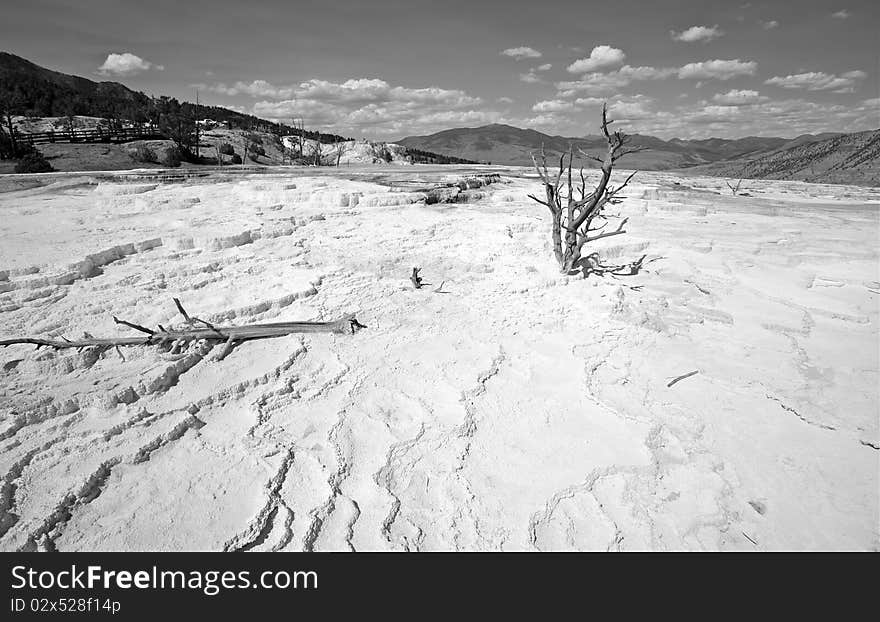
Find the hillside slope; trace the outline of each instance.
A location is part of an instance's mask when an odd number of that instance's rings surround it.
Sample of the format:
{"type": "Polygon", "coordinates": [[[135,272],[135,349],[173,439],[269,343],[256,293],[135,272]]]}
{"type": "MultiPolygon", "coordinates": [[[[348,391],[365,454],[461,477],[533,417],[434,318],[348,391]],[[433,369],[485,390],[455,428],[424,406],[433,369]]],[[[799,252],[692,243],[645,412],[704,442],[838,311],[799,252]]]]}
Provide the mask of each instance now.
{"type": "Polygon", "coordinates": [[[820,183],[840,183],[873,186],[880,186],[880,129],[852,134],[835,135],[817,142],[800,143],[754,158],[743,158],[692,168],[689,172],[729,177],[757,179],[799,180],[820,183]]]}
{"type": "MultiPolygon", "coordinates": [[[[154,98],[133,90],[118,82],[97,82],[81,77],[50,70],[10,53],[0,51],[0,102],[10,106],[14,115],[29,117],[61,117],[73,115],[120,119],[138,122],[155,120],[158,105],[163,98],[154,98]]],[[[224,122],[233,128],[290,134],[295,128],[221,107],[181,102],[181,113],[192,119],[211,119],[224,122]]],[[[326,143],[333,143],[347,138],[337,135],[305,130],[304,136],[326,143]]]]}

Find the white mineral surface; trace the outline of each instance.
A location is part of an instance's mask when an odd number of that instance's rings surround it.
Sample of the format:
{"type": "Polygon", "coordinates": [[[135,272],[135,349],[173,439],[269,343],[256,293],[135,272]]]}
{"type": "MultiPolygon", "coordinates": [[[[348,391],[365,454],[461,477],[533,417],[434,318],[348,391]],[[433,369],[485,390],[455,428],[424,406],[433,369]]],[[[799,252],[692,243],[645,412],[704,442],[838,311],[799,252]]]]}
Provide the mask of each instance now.
{"type": "MultiPolygon", "coordinates": [[[[878,550],[878,411],[880,195],[873,189],[772,181],[744,182],[745,196],[732,196],[722,180],[640,172],[613,213],[628,217],[627,233],[595,244],[604,261],[623,264],[647,255],[642,273],[628,278],[561,277],[551,256],[546,208],[526,198],[542,188],[524,169],[507,169],[499,182],[469,192],[468,202],[427,204],[416,183],[391,187],[354,168],[343,171],[224,176],[181,183],[61,174],[48,186],[0,193],[0,338],[137,335],[111,316],[154,328],[183,324],[171,298],[178,297],[190,313],[218,326],[265,322],[334,320],[353,312],[366,328],[353,335],[309,334],[242,343],[220,361],[221,342],[197,342],[174,352],[139,345],[101,353],[14,345],[0,350],[0,550],[17,550],[878,550]],[[416,291],[408,279],[415,265],[428,285],[416,291]]],[[[415,166],[395,169],[426,186],[455,176],[457,170],[415,166]]]]}

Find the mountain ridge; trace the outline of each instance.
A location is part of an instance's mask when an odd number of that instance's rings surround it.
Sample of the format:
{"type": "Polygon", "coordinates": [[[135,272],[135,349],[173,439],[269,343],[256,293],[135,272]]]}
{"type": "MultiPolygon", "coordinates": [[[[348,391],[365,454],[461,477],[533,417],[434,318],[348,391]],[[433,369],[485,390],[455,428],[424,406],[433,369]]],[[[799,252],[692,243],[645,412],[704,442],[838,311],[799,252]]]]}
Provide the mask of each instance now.
{"type": "MultiPolygon", "coordinates": [[[[480,161],[490,161],[495,164],[526,165],[531,163],[530,154],[543,146],[549,152],[560,153],[566,151],[570,143],[576,149],[603,149],[605,142],[602,136],[568,137],[544,133],[530,128],[520,128],[506,124],[496,123],[475,127],[449,128],[432,134],[407,136],[394,142],[402,145],[428,149],[438,152],[480,161]]],[[[736,139],[727,139],[712,137],[704,139],[676,139],[664,140],[653,136],[636,133],[629,135],[633,145],[646,148],[656,152],[649,157],[639,154],[627,156],[631,167],[658,170],[687,167],[741,157],[753,153],[766,153],[782,148],[795,141],[799,144],[812,142],[835,134],[803,135],[793,139],[780,137],[749,136],[736,139]]]]}

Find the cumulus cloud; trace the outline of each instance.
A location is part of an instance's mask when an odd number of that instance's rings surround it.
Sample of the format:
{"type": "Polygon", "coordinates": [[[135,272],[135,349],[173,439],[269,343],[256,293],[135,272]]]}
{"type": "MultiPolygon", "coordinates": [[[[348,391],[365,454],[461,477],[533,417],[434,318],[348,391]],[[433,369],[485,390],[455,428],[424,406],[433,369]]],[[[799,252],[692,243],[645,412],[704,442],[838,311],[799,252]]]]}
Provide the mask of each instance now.
{"type": "Polygon", "coordinates": [[[290,86],[284,87],[276,86],[264,80],[255,80],[249,83],[239,81],[231,85],[220,83],[209,85],[193,85],[201,89],[221,94],[232,96],[245,95],[253,97],[290,98],[294,91],[294,87],[290,86]]]}
{"type": "Polygon", "coordinates": [[[164,70],[164,66],[160,65],[156,65],[140,57],[129,52],[121,53],[110,53],[104,62],[97,70],[97,74],[108,76],[129,76],[144,72],[153,69],[160,71],[164,70]]]}
{"type": "Polygon", "coordinates": [[[576,81],[565,81],[556,83],[556,87],[560,96],[567,97],[582,92],[592,92],[601,93],[614,91],[626,86],[636,80],[657,80],[676,75],[678,70],[674,68],[658,68],[647,66],[633,67],[629,65],[625,65],[617,70],[603,73],[596,72],[588,74],[576,81]]]}
{"type": "Polygon", "coordinates": [[[600,106],[605,103],[605,99],[601,98],[589,97],[584,98],[579,98],[574,101],[575,105],[579,107],[590,106],[600,106]]]}
{"type": "Polygon", "coordinates": [[[255,102],[252,113],[263,118],[283,121],[302,116],[307,126],[350,135],[400,136],[404,133],[428,132],[453,126],[472,125],[499,122],[501,116],[497,111],[483,109],[483,100],[460,90],[435,87],[417,88],[392,85],[383,80],[374,78],[360,78],[337,82],[314,79],[290,86],[277,86],[259,80],[246,85],[243,90],[237,84],[226,88],[256,97],[262,92],[267,99],[255,102]]]}
{"type": "Polygon", "coordinates": [[[776,28],[781,24],[776,20],[770,20],[768,21],[761,21],[760,23],[763,29],[767,30],[771,30],[776,28]]]}
{"type": "Polygon", "coordinates": [[[713,79],[726,80],[743,75],[753,75],[757,68],[757,63],[750,61],[745,62],[738,59],[728,60],[716,60],[718,59],[686,64],[677,71],[680,79],[713,79]]]}
{"type": "Polygon", "coordinates": [[[717,25],[711,27],[705,26],[693,26],[679,33],[671,31],[672,38],[677,41],[688,42],[695,42],[702,41],[707,42],[717,38],[724,34],[717,25]]]}
{"type": "MultiPolygon", "coordinates": [[[[604,72],[595,72],[584,75],[578,80],[556,82],[557,96],[565,98],[575,96],[581,93],[609,93],[619,90],[635,81],[660,80],[676,76],[680,79],[713,79],[726,80],[741,75],[753,75],[758,65],[752,61],[746,62],[737,60],[715,60],[692,63],[679,68],[643,66],[635,67],[626,65],[616,70],[604,72]]],[[[696,86],[702,86],[699,81],[696,86]]]]}
{"type": "Polygon", "coordinates": [[[851,14],[848,10],[844,9],[843,9],[832,14],[832,17],[838,19],[845,19],[850,18],[851,14]]]}
{"type": "Polygon", "coordinates": [[[610,111],[613,118],[618,122],[629,122],[638,120],[654,118],[657,113],[649,108],[647,102],[639,101],[619,101],[611,104],[610,111]]]}
{"type": "Polygon", "coordinates": [[[537,102],[537,103],[531,107],[533,112],[544,113],[550,112],[551,113],[557,112],[570,111],[575,108],[575,104],[572,102],[561,100],[546,100],[537,102]]]}
{"type": "Polygon", "coordinates": [[[836,92],[852,92],[857,84],[866,78],[867,74],[860,70],[852,70],[839,75],[822,72],[808,72],[784,76],[776,76],[766,80],[765,84],[778,86],[788,89],[805,89],[809,91],[821,91],[830,90],[836,92]]]}
{"type": "Polygon", "coordinates": [[[552,68],[551,64],[547,63],[534,68],[529,69],[526,73],[519,74],[519,80],[525,83],[533,84],[544,83],[544,81],[538,74],[538,72],[545,72],[552,68]]]}
{"type": "Polygon", "coordinates": [[[593,48],[589,57],[577,60],[567,67],[567,71],[571,73],[582,74],[593,72],[599,69],[620,64],[625,60],[625,54],[622,50],[606,45],[600,45],[593,48]]]}
{"type": "Polygon", "coordinates": [[[737,106],[742,105],[747,105],[759,103],[768,100],[768,97],[760,95],[759,92],[752,90],[732,90],[725,93],[720,93],[713,96],[713,101],[720,104],[737,106]]]}
{"type": "Polygon", "coordinates": [[[735,138],[747,135],[782,136],[794,136],[806,133],[816,133],[847,128],[853,131],[870,129],[876,127],[877,98],[852,105],[812,102],[801,99],[769,100],[746,107],[727,105],[713,105],[705,101],[668,110],[657,110],[654,116],[628,123],[624,129],[631,133],[644,133],[661,137],[704,138],[711,136],[735,138]]]}
{"type": "Polygon", "coordinates": [[[626,65],[618,69],[618,74],[629,78],[633,80],[653,80],[664,79],[676,74],[677,70],[673,68],[657,68],[649,66],[644,66],[634,67],[626,65]]]}
{"type": "Polygon", "coordinates": [[[508,105],[513,103],[514,101],[512,98],[504,96],[497,98],[497,103],[508,105]]]}
{"type": "Polygon", "coordinates": [[[528,58],[541,58],[542,53],[530,47],[524,46],[519,47],[504,49],[500,54],[514,58],[517,60],[528,58]]]}
{"type": "Polygon", "coordinates": [[[534,84],[543,82],[543,80],[536,74],[534,68],[525,73],[519,74],[519,80],[525,83],[534,84]]]}

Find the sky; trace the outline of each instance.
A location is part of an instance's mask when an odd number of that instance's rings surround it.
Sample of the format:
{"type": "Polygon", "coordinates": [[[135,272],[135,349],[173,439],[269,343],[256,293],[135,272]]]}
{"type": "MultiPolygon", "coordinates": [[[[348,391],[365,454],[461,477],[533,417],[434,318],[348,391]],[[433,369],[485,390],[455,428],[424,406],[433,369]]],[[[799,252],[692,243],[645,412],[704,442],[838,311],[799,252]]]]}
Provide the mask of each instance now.
{"type": "Polygon", "coordinates": [[[210,0],[30,0],[5,6],[0,24],[0,48],[49,68],[98,80],[114,80],[151,95],[167,95],[219,105],[280,122],[302,117],[305,127],[360,138],[387,140],[452,128],[501,123],[567,136],[596,134],[601,105],[606,101],[619,129],[665,138],[734,138],[757,135],[786,137],[829,131],[855,131],[880,128],[880,4],[875,0],[799,0],[752,2],[733,0],[605,0],[483,0],[210,0]]]}

